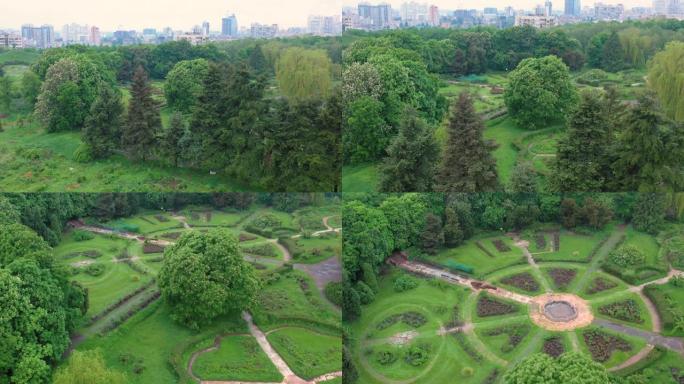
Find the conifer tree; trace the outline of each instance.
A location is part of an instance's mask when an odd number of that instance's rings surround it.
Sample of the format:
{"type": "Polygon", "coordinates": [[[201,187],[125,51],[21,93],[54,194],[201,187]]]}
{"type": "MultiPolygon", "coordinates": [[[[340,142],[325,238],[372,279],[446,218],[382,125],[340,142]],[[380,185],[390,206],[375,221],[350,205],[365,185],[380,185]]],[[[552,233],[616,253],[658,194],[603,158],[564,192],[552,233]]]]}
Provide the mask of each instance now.
{"type": "Polygon", "coordinates": [[[426,192],[431,190],[434,176],[435,163],[438,157],[439,149],[433,134],[418,116],[415,110],[409,108],[406,112],[399,129],[399,133],[393,140],[387,150],[388,155],[381,166],[382,178],[380,184],[380,190],[387,192],[426,192]]]}
{"type": "Polygon", "coordinates": [[[165,154],[169,156],[174,166],[178,167],[178,161],[183,152],[182,143],[183,138],[186,133],[185,125],[181,114],[177,112],[172,117],[169,129],[165,133],[163,140],[163,149],[165,154]]]}
{"type": "Polygon", "coordinates": [[[518,163],[514,169],[510,179],[508,188],[510,192],[532,194],[536,193],[538,189],[537,187],[536,172],[534,168],[530,162],[524,161],[519,163],[518,163]]]}
{"type": "Polygon", "coordinates": [[[425,226],[421,236],[422,249],[429,254],[436,254],[439,249],[443,246],[445,240],[441,220],[439,217],[429,212],[426,216],[425,226]]]}
{"type": "Polygon", "coordinates": [[[444,242],[447,247],[453,247],[458,245],[462,242],[464,238],[464,234],[460,224],[458,216],[455,211],[452,207],[447,207],[445,210],[444,237],[444,242]]]}
{"type": "Polygon", "coordinates": [[[622,120],[623,131],[619,135],[614,151],[615,160],[612,165],[616,185],[611,189],[616,190],[647,192],[680,190],[684,184],[682,177],[682,159],[684,155],[684,131],[683,127],[664,117],[653,95],[646,93],[639,97],[638,104],[627,111],[622,120]]]}
{"type": "Polygon", "coordinates": [[[160,105],[152,98],[152,90],[147,74],[142,66],[138,66],[134,74],[133,81],[131,88],[131,99],[129,104],[127,121],[123,131],[122,139],[125,150],[129,153],[132,158],[146,160],[147,156],[150,152],[156,141],[157,135],[161,129],[160,105]]]}
{"type": "Polygon", "coordinates": [[[577,108],[569,117],[566,136],[560,139],[558,145],[556,159],[552,167],[553,171],[550,177],[550,185],[553,190],[558,192],[567,191],[599,191],[604,189],[604,176],[609,166],[606,162],[607,149],[611,143],[609,122],[611,117],[605,113],[605,104],[598,93],[594,91],[584,91],[581,96],[581,100],[577,108]]]}
{"type": "Polygon", "coordinates": [[[471,95],[464,92],[459,97],[454,106],[447,130],[448,137],[437,182],[439,191],[448,192],[483,192],[496,190],[498,186],[496,163],[490,152],[493,148],[492,144],[483,140],[484,125],[481,118],[476,114],[471,95]]]}
{"type": "Polygon", "coordinates": [[[265,72],[268,68],[267,67],[267,62],[262,50],[261,45],[257,44],[250,53],[248,60],[249,65],[251,69],[257,73],[261,73],[265,72]]]}
{"type": "Polygon", "coordinates": [[[103,84],[100,88],[98,96],[91,107],[89,116],[87,117],[83,131],[83,140],[88,145],[90,152],[94,158],[104,158],[110,156],[120,143],[118,141],[121,133],[122,115],[124,109],[120,92],[115,88],[103,84]]]}
{"type": "Polygon", "coordinates": [[[622,46],[618,35],[616,32],[612,32],[604,44],[601,60],[601,66],[605,71],[616,72],[620,70],[624,67],[624,55],[622,46]]]}

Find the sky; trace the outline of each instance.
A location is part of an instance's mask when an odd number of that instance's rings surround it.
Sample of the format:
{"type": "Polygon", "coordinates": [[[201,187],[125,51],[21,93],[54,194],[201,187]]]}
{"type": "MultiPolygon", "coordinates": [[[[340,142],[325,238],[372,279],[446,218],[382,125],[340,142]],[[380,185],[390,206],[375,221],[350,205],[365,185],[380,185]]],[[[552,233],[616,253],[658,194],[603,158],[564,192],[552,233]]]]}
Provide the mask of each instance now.
{"type": "MultiPolygon", "coordinates": [[[[502,9],[507,6],[511,6],[515,9],[532,9],[538,4],[543,4],[545,0],[412,0],[421,3],[425,3],[437,5],[441,9],[446,9],[450,10],[457,9],[482,9],[485,7],[496,7],[502,9]]],[[[593,6],[595,2],[602,2],[608,4],[615,4],[622,3],[627,9],[637,6],[652,6],[652,0],[581,0],[581,6],[593,6]]],[[[398,8],[402,3],[412,1],[410,0],[365,0],[372,4],[383,2],[391,4],[393,8],[398,8]]],[[[564,0],[552,0],[553,8],[557,10],[564,9],[564,0]]],[[[344,6],[355,6],[361,1],[353,0],[342,0],[344,6]]]]}
{"type": "Polygon", "coordinates": [[[28,0],[11,1],[7,0],[0,0],[0,28],[19,29],[22,24],[30,23],[35,25],[52,24],[58,31],[65,24],[73,23],[94,25],[105,31],[112,31],[121,28],[138,30],[146,27],[163,28],[169,26],[175,29],[188,30],[204,21],[209,21],[212,30],[220,30],[220,19],[228,13],[235,13],[240,27],[249,25],[253,22],[269,24],[278,24],[283,27],[306,26],[308,14],[329,15],[340,14],[342,0],[28,0]]]}

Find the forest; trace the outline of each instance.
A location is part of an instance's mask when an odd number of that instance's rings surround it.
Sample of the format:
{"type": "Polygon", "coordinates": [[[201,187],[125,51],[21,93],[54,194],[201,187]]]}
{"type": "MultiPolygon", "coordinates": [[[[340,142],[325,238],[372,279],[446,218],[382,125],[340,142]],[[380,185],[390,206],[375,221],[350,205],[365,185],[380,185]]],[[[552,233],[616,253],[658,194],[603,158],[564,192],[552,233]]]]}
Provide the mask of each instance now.
{"type": "Polygon", "coordinates": [[[193,46],[186,42],[171,42],[154,46],[92,47],[79,46],[27,52],[18,58],[10,51],[0,52],[0,139],[4,159],[0,175],[5,190],[26,191],[54,190],[109,191],[117,184],[117,190],[146,191],[175,190],[212,191],[257,190],[282,191],[336,191],[340,189],[339,171],[341,97],[339,92],[341,46],[335,38],[294,38],[269,41],[249,40],[193,46]]]}
{"type": "Polygon", "coordinates": [[[343,177],[344,191],[376,191],[393,192],[416,191],[475,192],[487,191],[538,192],[622,191],[667,192],[682,189],[682,118],[684,88],[676,79],[680,78],[684,51],[684,23],[673,19],[617,23],[584,23],[539,30],[530,27],[458,29],[405,29],[374,33],[350,32],[348,44],[343,53],[343,177]]]}

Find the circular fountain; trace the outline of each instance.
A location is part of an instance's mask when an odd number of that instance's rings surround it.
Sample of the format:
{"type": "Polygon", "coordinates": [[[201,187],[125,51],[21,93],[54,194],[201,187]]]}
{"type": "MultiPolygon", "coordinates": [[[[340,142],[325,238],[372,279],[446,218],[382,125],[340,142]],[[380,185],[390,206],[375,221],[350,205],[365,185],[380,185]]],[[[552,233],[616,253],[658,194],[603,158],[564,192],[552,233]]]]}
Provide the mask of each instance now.
{"type": "Polygon", "coordinates": [[[587,302],[576,295],[564,293],[551,293],[538,296],[532,299],[530,314],[531,320],[540,327],[553,331],[565,331],[583,327],[589,325],[593,320],[593,316],[587,302]]]}
{"type": "Polygon", "coordinates": [[[566,322],[571,321],[577,318],[577,311],[573,305],[566,301],[550,301],[545,304],[543,308],[544,315],[552,321],[561,322],[566,322]]]}

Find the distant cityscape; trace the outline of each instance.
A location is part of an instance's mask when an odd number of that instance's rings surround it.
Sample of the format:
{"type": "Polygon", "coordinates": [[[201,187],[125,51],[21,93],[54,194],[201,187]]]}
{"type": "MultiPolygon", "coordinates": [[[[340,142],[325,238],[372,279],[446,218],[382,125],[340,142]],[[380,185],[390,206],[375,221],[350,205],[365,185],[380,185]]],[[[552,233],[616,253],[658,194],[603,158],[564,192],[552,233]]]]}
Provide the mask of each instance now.
{"type": "Polygon", "coordinates": [[[139,31],[135,30],[118,30],[106,32],[94,25],[72,23],[62,26],[61,30],[57,30],[53,25],[47,25],[35,26],[31,24],[23,24],[20,29],[4,29],[0,26],[0,48],[35,48],[42,49],[60,47],[70,45],[110,46],[144,44],[156,44],[172,41],[186,40],[195,45],[213,41],[221,41],[248,38],[265,39],[281,37],[314,35],[312,36],[329,36],[340,35],[342,31],[341,15],[326,16],[322,15],[312,15],[308,17],[306,27],[279,28],[278,24],[270,24],[252,23],[245,28],[238,23],[238,17],[234,14],[229,14],[221,18],[220,22],[216,28],[212,29],[213,25],[208,20],[201,23],[188,30],[175,30],[169,27],[159,30],[155,28],[145,28],[139,31]]]}
{"type": "Polygon", "coordinates": [[[563,8],[557,9],[551,0],[547,0],[530,10],[518,9],[509,6],[502,9],[491,7],[480,9],[440,9],[436,6],[425,3],[405,2],[397,9],[386,3],[375,4],[361,3],[354,7],[344,7],[342,13],[342,31],[352,29],[372,31],[377,30],[413,27],[467,28],[477,26],[490,26],[500,28],[529,25],[538,28],[547,28],[570,23],[608,21],[622,21],[635,19],[666,18],[684,19],[684,3],[679,0],[654,0],[652,7],[635,7],[627,10],[623,4],[609,4],[597,1],[593,6],[581,6],[580,0],[564,0],[563,8]]]}

